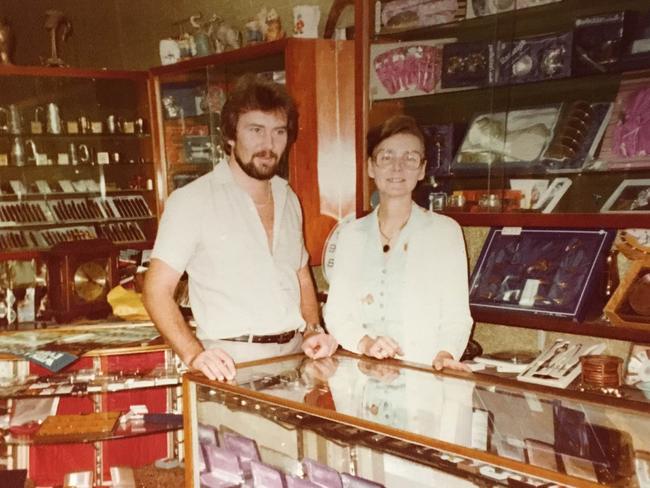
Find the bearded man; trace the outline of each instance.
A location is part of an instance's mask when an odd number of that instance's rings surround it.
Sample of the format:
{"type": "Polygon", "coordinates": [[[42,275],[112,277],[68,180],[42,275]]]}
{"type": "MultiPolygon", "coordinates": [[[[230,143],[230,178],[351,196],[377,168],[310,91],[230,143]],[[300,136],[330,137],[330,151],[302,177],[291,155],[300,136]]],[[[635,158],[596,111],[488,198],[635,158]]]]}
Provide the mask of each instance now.
{"type": "Polygon", "coordinates": [[[319,308],[304,243],[301,208],[297,197],[285,180],[276,175],[282,157],[297,137],[298,115],[295,103],[281,85],[245,75],[235,86],[222,110],[220,124],[229,160],[215,166],[214,170],[172,193],[166,203],[145,280],[144,303],[155,325],[180,358],[190,369],[202,372],[209,378],[222,381],[234,378],[236,363],[304,351],[311,358],[329,356],[337,347],[336,341],[319,326],[319,308]],[[190,302],[196,325],[196,336],[186,322],[174,300],[175,288],[184,272],[188,273],[190,302]]]}

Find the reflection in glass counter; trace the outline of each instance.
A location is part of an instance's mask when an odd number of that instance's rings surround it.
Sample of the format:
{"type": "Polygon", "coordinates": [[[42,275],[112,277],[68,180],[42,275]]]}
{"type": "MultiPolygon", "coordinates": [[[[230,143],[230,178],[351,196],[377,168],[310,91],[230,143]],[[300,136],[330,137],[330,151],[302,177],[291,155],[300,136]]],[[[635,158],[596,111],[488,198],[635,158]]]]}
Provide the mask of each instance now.
{"type": "Polygon", "coordinates": [[[458,378],[390,364],[344,356],[336,356],[327,360],[313,361],[294,357],[238,369],[237,387],[228,386],[229,393],[216,386],[197,386],[197,409],[189,408],[202,429],[215,429],[214,442],[223,446],[226,433],[231,432],[255,440],[261,461],[287,474],[300,477],[305,474],[304,458],[324,462],[338,471],[368,478],[387,486],[454,486],[469,486],[489,478],[491,485],[507,485],[515,480],[523,486],[540,486],[545,478],[569,484],[572,477],[596,485],[636,486],[642,478],[645,464],[639,453],[649,451],[650,427],[647,415],[609,405],[600,405],[527,390],[525,385],[514,387],[499,386],[474,378],[458,378]],[[527,465],[543,469],[535,474],[543,478],[531,478],[527,465]]]}

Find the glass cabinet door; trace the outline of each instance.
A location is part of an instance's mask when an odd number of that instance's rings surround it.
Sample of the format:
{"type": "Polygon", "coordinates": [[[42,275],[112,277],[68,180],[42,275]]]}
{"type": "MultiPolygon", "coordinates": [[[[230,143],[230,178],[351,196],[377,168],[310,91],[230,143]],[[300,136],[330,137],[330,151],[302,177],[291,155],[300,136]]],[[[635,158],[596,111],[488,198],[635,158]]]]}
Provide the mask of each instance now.
{"type": "MultiPolygon", "coordinates": [[[[245,59],[226,62],[228,56],[218,55],[199,59],[201,66],[195,67],[196,63],[179,63],[161,73],[154,71],[160,107],[161,158],[166,176],[167,194],[208,172],[217,164],[226,158],[220,127],[221,121],[220,114],[229,90],[238,77],[247,72],[263,73],[274,81],[284,82],[284,57],[279,53],[251,61],[245,59]]],[[[285,162],[284,177],[287,175],[285,162]]]]}
{"type": "Polygon", "coordinates": [[[147,87],[147,74],[143,72],[90,72],[75,70],[12,67],[0,69],[0,77],[3,87],[0,97],[0,251],[30,251],[47,249],[60,242],[93,238],[104,238],[120,245],[144,244],[155,236],[157,210],[154,186],[153,148],[150,133],[150,116],[147,87]]]}
{"type": "Polygon", "coordinates": [[[646,28],[650,22],[647,2],[632,0],[621,2],[558,0],[524,1],[496,3],[473,0],[466,2],[442,2],[426,11],[394,1],[381,1],[370,37],[368,96],[371,102],[368,120],[370,127],[384,120],[389,113],[404,113],[414,116],[423,127],[427,137],[427,176],[415,193],[417,202],[424,207],[450,213],[462,223],[477,225],[639,226],[648,224],[650,167],[646,148],[644,104],[650,90],[650,53],[646,28]]]}

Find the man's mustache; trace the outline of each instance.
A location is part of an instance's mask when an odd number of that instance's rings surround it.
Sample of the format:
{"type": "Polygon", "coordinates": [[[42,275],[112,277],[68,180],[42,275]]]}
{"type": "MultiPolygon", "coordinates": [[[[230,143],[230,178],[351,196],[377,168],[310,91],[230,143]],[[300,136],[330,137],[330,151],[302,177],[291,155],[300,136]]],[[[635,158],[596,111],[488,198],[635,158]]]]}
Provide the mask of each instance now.
{"type": "Polygon", "coordinates": [[[279,159],[279,157],[274,151],[270,150],[266,151],[260,151],[253,154],[253,158],[257,157],[264,158],[271,158],[271,157],[277,160],[279,159]]]}

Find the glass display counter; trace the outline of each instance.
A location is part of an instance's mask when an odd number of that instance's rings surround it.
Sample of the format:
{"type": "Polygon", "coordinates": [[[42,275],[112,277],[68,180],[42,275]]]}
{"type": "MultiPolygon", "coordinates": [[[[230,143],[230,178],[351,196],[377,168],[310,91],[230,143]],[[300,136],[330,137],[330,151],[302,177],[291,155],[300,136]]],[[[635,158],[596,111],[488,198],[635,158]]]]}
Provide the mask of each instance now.
{"type": "Polygon", "coordinates": [[[330,484],[313,486],[415,487],[434,486],[579,486],[650,486],[650,426],[648,408],[624,400],[595,397],[495,379],[488,376],[449,372],[438,373],[407,363],[370,360],[340,352],[331,359],[313,361],[297,355],[241,365],[233,383],[211,382],[201,375],[189,374],[184,377],[185,438],[189,440],[186,450],[186,487],[215,486],[225,478],[233,486],[308,486],[305,479],[328,478],[330,484]]]}
{"type": "Polygon", "coordinates": [[[0,462],[10,469],[27,469],[28,477],[38,486],[59,486],[68,472],[91,471],[97,486],[103,486],[110,478],[109,469],[116,466],[141,467],[161,458],[180,457],[180,415],[174,414],[180,410],[179,392],[180,378],[172,351],[164,344],[152,324],[123,322],[100,326],[88,324],[36,330],[0,332],[0,462]],[[130,411],[141,412],[140,418],[125,414],[130,411]]]}

